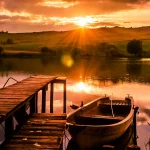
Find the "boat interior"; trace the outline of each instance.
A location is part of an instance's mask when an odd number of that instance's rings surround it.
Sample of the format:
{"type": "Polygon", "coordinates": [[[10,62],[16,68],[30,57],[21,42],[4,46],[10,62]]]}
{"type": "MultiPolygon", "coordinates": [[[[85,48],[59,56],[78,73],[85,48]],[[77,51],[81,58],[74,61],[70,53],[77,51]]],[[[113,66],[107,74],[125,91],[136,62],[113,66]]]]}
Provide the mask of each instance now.
{"type": "Polygon", "coordinates": [[[99,101],[97,102],[82,108],[81,110],[74,115],[74,120],[76,124],[85,125],[106,125],[113,124],[119,122],[125,118],[126,117],[127,117],[131,110],[131,101],[127,100],[107,100],[103,101],[99,101]]]}

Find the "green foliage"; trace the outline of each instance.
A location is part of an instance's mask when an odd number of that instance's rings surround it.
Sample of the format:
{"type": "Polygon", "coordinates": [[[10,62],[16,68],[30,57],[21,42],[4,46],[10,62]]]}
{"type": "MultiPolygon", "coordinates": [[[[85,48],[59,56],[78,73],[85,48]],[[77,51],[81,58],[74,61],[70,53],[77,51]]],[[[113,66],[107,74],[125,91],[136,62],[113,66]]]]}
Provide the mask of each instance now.
{"type": "Polygon", "coordinates": [[[131,54],[134,54],[136,56],[140,56],[141,57],[143,52],[142,41],[134,39],[134,40],[129,41],[127,45],[127,52],[131,54]]]}
{"type": "Polygon", "coordinates": [[[105,56],[110,57],[115,57],[120,55],[118,49],[115,45],[106,43],[107,42],[103,42],[99,44],[99,50],[105,52],[105,56]]]}
{"type": "Polygon", "coordinates": [[[41,53],[44,54],[49,54],[56,55],[56,52],[51,49],[47,47],[42,47],[41,49],[41,53]]]}
{"type": "Polygon", "coordinates": [[[14,43],[13,39],[9,38],[6,40],[6,44],[14,44],[14,43]]]}
{"type": "Polygon", "coordinates": [[[107,57],[108,56],[114,57],[119,56],[118,48],[114,45],[110,44],[109,43],[106,53],[107,57]]]}
{"type": "Polygon", "coordinates": [[[75,57],[80,55],[81,53],[80,49],[78,48],[74,48],[72,51],[72,56],[75,57]]]}
{"type": "Polygon", "coordinates": [[[104,52],[107,51],[108,47],[108,43],[104,42],[103,42],[101,43],[100,43],[98,47],[100,51],[104,52]]]}

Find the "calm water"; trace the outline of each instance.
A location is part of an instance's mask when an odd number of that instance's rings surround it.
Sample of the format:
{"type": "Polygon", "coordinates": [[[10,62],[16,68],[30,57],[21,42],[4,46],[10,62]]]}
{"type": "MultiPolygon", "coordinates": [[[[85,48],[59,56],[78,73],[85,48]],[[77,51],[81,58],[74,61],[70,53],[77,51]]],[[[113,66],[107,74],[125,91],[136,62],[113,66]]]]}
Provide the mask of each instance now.
{"type": "MultiPolygon", "coordinates": [[[[133,97],[135,101],[135,105],[140,107],[139,111],[139,115],[137,116],[138,124],[137,123],[138,131],[138,144],[141,148],[141,150],[149,150],[148,142],[150,137],[150,125],[147,123],[150,123],[150,68],[150,59],[117,59],[109,60],[104,58],[94,59],[82,59],[74,60],[70,58],[66,57],[65,60],[56,59],[52,58],[44,58],[42,59],[38,58],[34,58],[30,59],[26,58],[18,59],[20,58],[10,58],[0,59],[0,88],[3,86],[9,77],[12,77],[19,81],[28,77],[32,75],[39,74],[57,75],[62,76],[67,76],[67,112],[72,111],[69,106],[71,103],[79,105],[82,100],[86,103],[92,100],[98,96],[106,94],[117,97],[125,97],[128,93],[133,97]]],[[[55,111],[61,111],[61,100],[62,96],[60,91],[62,87],[58,85],[54,86],[56,90],[54,106],[55,104],[55,111]]],[[[15,83],[16,81],[10,80],[7,85],[15,83]]],[[[46,105],[49,105],[48,101],[46,105]]]]}

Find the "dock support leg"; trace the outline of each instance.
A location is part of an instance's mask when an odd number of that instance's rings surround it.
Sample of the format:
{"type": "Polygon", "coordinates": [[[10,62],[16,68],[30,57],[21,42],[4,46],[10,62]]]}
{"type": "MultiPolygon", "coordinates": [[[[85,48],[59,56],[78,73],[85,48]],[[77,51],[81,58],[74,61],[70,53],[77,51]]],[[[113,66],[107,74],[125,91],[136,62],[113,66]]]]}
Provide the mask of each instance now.
{"type": "Polygon", "coordinates": [[[14,125],[13,116],[8,117],[5,121],[5,139],[7,139],[12,133],[14,129],[14,125]]]}
{"type": "Polygon", "coordinates": [[[42,90],[42,113],[45,113],[46,111],[46,88],[45,86],[42,90]]]}
{"type": "Polygon", "coordinates": [[[38,93],[35,93],[35,113],[38,113],[38,93]]]}
{"type": "Polygon", "coordinates": [[[64,89],[63,102],[63,113],[66,113],[66,79],[64,82],[64,89]]]}
{"type": "Polygon", "coordinates": [[[37,111],[37,107],[36,109],[37,105],[37,94],[35,93],[31,99],[30,102],[30,114],[38,112],[37,111]]]}
{"type": "Polygon", "coordinates": [[[137,145],[137,135],[136,122],[136,115],[138,111],[139,107],[135,107],[134,110],[133,124],[133,129],[134,133],[133,144],[136,145],[137,145]]]}
{"type": "Polygon", "coordinates": [[[22,125],[27,118],[26,107],[26,106],[25,104],[22,108],[17,111],[16,112],[14,115],[14,116],[17,121],[19,126],[22,125]]]}
{"type": "Polygon", "coordinates": [[[50,113],[53,113],[53,99],[54,87],[54,83],[53,82],[49,85],[51,86],[50,89],[50,113]]]}

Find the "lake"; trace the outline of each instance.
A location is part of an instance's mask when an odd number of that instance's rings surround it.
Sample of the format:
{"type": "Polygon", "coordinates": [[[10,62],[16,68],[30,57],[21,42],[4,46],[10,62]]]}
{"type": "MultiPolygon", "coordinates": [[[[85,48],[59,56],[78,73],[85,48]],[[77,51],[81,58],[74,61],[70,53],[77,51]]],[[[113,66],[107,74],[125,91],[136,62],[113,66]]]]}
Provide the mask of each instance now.
{"type": "MultiPolygon", "coordinates": [[[[135,101],[135,105],[139,106],[139,113],[137,116],[137,124],[138,144],[141,148],[141,150],[148,150],[148,143],[150,136],[150,125],[147,123],[150,123],[150,63],[150,59],[109,59],[101,57],[93,59],[89,58],[83,59],[74,59],[69,56],[65,56],[61,59],[51,58],[6,58],[0,59],[0,88],[2,88],[6,82],[9,77],[11,77],[19,81],[28,77],[32,75],[39,74],[51,75],[66,76],[67,78],[67,112],[71,112],[70,104],[80,105],[80,102],[83,100],[84,104],[94,99],[100,95],[106,94],[113,97],[125,97],[128,93],[133,97],[135,101]]],[[[55,111],[61,111],[61,104],[60,106],[61,98],[61,92],[62,87],[59,85],[55,85],[56,94],[54,98],[55,111]]],[[[17,82],[10,78],[6,86],[17,82]]]]}

